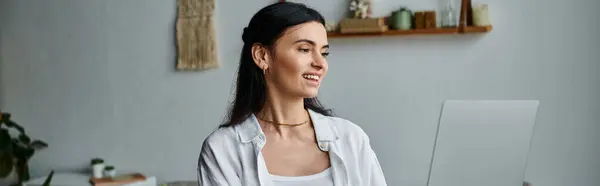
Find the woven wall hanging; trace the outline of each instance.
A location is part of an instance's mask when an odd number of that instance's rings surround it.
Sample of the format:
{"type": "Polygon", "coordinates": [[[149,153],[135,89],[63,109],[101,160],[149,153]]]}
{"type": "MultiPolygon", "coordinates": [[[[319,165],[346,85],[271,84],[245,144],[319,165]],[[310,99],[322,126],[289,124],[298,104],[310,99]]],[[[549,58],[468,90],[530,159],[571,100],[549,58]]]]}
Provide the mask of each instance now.
{"type": "Polygon", "coordinates": [[[177,0],[176,43],[177,41],[177,61],[176,68],[179,70],[201,70],[215,68],[219,68],[216,39],[213,16],[216,0],[177,0]]]}

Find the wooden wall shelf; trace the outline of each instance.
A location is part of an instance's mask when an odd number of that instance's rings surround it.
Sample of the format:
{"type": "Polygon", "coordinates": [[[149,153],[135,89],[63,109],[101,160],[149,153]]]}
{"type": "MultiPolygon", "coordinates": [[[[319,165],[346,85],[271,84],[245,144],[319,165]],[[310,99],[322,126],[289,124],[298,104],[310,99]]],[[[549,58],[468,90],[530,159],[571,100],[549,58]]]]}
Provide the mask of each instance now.
{"type": "Polygon", "coordinates": [[[384,32],[378,33],[349,33],[329,32],[328,35],[329,38],[337,38],[358,37],[362,37],[385,36],[394,36],[417,35],[438,35],[461,34],[466,34],[485,33],[489,32],[494,28],[491,26],[487,26],[485,27],[465,27],[463,31],[458,28],[443,28],[423,29],[401,30],[389,30],[384,32]]]}

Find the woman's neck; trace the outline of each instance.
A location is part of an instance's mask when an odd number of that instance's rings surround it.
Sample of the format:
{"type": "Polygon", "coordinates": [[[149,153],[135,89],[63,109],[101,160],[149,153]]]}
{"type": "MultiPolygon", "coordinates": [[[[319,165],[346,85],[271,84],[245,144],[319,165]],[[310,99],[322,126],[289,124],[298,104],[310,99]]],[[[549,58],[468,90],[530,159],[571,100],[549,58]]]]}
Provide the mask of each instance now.
{"type": "Polygon", "coordinates": [[[259,121],[262,120],[262,122],[259,122],[262,128],[263,132],[278,136],[277,138],[284,139],[289,139],[301,136],[307,136],[302,134],[307,131],[306,129],[312,128],[309,121],[310,119],[308,112],[304,109],[304,101],[302,98],[296,99],[284,99],[281,97],[268,97],[262,110],[258,113],[259,121]]]}
{"type": "Polygon", "coordinates": [[[309,118],[307,113],[304,107],[304,100],[301,98],[288,98],[269,96],[266,100],[265,104],[262,109],[258,114],[259,119],[270,121],[281,124],[298,124],[307,121],[309,118]]]}

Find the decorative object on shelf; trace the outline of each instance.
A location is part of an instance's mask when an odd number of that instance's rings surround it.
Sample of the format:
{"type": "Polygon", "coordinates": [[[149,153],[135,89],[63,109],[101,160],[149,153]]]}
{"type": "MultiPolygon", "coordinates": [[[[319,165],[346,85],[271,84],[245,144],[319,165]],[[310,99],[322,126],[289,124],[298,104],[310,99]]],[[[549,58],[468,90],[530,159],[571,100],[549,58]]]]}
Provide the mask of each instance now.
{"type": "Polygon", "coordinates": [[[384,32],[388,30],[388,27],[385,22],[385,18],[368,18],[366,19],[343,19],[340,23],[340,32],[343,33],[377,33],[384,32]]]}
{"type": "MultiPolygon", "coordinates": [[[[396,16],[402,17],[397,13],[401,11],[396,11],[386,18],[374,18],[360,19],[347,18],[342,20],[339,25],[339,31],[328,31],[328,38],[343,38],[360,37],[383,36],[398,36],[421,35],[459,35],[485,33],[490,32],[493,28],[491,24],[488,24],[484,26],[472,26],[472,11],[470,0],[462,0],[460,8],[460,17],[459,21],[451,21],[457,26],[448,26],[452,24],[444,24],[445,26],[438,26],[436,12],[430,10],[418,11],[414,11],[412,27],[414,29],[396,29],[402,26],[396,23],[396,16]],[[387,24],[392,28],[397,28],[395,29],[388,29],[387,24]]],[[[455,9],[453,5],[450,5],[451,9],[455,9]]]]}
{"type": "Polygon", "coordinates": [[[426,29],[437,28],[437,23],[436,12],[433,10],[428,10],[426,11],[419,11],[415,12],[415,18],[414,20],[416,29],[426,29]]]}
{"type": "Polygon", "coordinates": [[[472,19],[472,9],[471,0],[461,0],[461,9],[460,13],[459,24],[458,26],[460,31],[463,32],[464,32],[467,27],[473,26],[472,19]]]}
{"type": "Polygon", "coordinates": [[[349,9],[352,15],[348,18],[342,19],[338,25],[340,33],[374,33],[383,32],[387,30],[389,26],[386,25],[385,18],[370,18],[372,1],[370,0],[352,0],[350,4],[349,9]]]}
{"type": "Polygon", "coordinates": [[[419,12],[415,12],[414,18],[415,28],[418,29],[422,29],[426,28],[425,25],[425,12],[421,11],[417,11],[419,12]]]}
{"type": "Polygon", "coordinates": [[[394,29],[403,30],[408,30],[412,29],[412,12],[406,7],[402,7],[398,10],[393,12],[392,15],[392,25],[394,29]]]}
{"type": "Polygon", "coordinates": [[[216,37],[214,25],[213,15],[215,7],[215,0],[177,0],[176,40],[177,42],[177,61],[176,68],[179,70],[202,70],[214,68],[218,68],[220,65],[218,61],[217,50],[216,37]]]}
{"type": "Polygon", "coordinates": [[[478,5],[474,5],[472,9],[473,15],[473,25],[476,26],[490,26],[491,24],[489,18],[488,9],[488,5],[486,4],[476,4],[478,5]]]}
{"type": "Polygon", "coordinates": [[[422,35],[461,35],[470,34],[487,33],[493,30],[493,26],[486,26],[484,27],[465,27],[463,31],[458,28],[442,28],[422,29],[400,30],[390,30],[382,32],[362,33],[348,33],[334,32],[328,33],[328,38],[332,39],[333,38],[343,38],[362,37],[366,37],[389,36],[399,36],[422,35]]]}
{"type": "Polygon", "coordinates": [[[32,140],[26,133],[24,128],[11,119],[11,114],[0,112],[0,181],[11,176],[9,175],[16,173],[17,180],[11,180],[9,181],[17,183],[7,183],[9,184],[21,184],[30,179],[28,163],[35,153],[37,151],[48,147],[48,144],[39,140],[32,140]],[[10,129],[14,129],[17,133],[16,137],[11,136],[10,129]]]}
{"type": "Polygon", "coordinates": [[[457,26],[457,23],[455,13],[454,11],[453,0],[446,0],[446,4],[441,12],[441,23],[442,27],[447,28],[453,28],[457,26]]]}
{"type": "Polygon", "coordinates": [[[95,158],[91,160],[92,172],[92,177],[95,178],[102,178],[103,176],[103,172],[105,168],[104,160],[99,158],[95,158]]]}
{"type": "Polygon", "coordinates": [[[467,0],[467,10],[466,8],[467,15],[466,13],[467,17],[467,26],[473,26],[473,15],[472,4],[472,0],[467,0]]]}
{"type": "Polygon", "coordinates": [[[111,165],[107,165],[106,167],[105,165],[104,171],[103,173],[104,177],[108,177],[111,178],[116,176],[116,172],[115,167],[111,165]]]}
{"type": "Polygon", "coordinates": [[[425,28],[429,29],[432,28],[437,28],[437,22],[436,15],[436,11],[426,11],[424,12],[425,18],[425,28]]]}
{"type": "Polygon", "coordinates": [[[327,21],[325,27],[326,25],[326,31],[329,32],[334,32],[338,31],[339,24],[334,21],[327,21]]]}
{"type": "Polygon", "coordinates": [[[367,18],[371,16],[372,8],[371,10],[372,1],[370,0],[352,0],[350,4],[349,10],[352,12],[352,18],[355,19],[363,19],[367,18]]]}

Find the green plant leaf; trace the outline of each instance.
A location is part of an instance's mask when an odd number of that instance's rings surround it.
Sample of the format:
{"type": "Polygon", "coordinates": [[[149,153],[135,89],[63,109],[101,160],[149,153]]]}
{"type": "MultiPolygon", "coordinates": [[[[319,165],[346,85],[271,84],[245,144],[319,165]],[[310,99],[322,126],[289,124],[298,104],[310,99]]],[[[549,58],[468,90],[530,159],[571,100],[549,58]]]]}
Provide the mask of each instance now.
{"type": "Polygon", "coordinates": [[[0,177],[5,177],[9,175],[13,168],[13,161],[14,157],[10,135],[7,129],[0,129],[0,177]]]}
{"type": "Polygon", "coordinates": [[[5,123],[7,126],[8,127],[14,128],[19,131],[19,132],[24,134],[25,133],[25,129],[24,128],[13,121],[9,120],[6,120],[5,123]]]}
{"type": "Polygon", "coordinates": [[[10,142],[12,141],[10,135],[9,131],[5,129],[0,129],[0,155],[3,152],[8,150],[12,143],[10,142]]]}
{"type": "Polygon", "coordinates": [[[12,141],[12,145],[15,146],[24,146],[24,144],[21,144],[23,143],[18,140],[19,139],[13,138],[12,141]]]}
{"type": "MultiPolygon", "coordinates": [[[[47,148],[48,144],[39,140],[33,140],[25,133],[25,129],[10,119],[10,113],[1,113],[0,117],[0,178],[5,177],[13,171],[17,173],[19,177],[19,185],[24,182],[29,180],[29,172],[28,161],[34,154],[37,149],[47,148]],[[18,131],[20,135],[11,138],[10,131],[11,128],[18,131]]],[[[49,185],[49,183],[45,185],[49,185]]]]}
{"type": "MultiPolygon", "coordinates": [[[[4,154],[0,154],[0,178],[3,178],[7,176],[12,172],[13,168],[13,157],[7,153],[5,152],[4,154]]],[[[0,153],[2,153],[1,151],[0,153]]]]}
{"type": "Polygon", "coordinates": [[[17,161],[15,167],[18,170],[16,170],[19,176],[19,183],[23,183],[24,182],[29,181],[30,177],[28,166],[28,159],[27,159],[24,157],[17,157],[17,161]]]}
{"type": "Polygon", "coordinates": [[[111,165],[106,165],[104,169],[104,170],[108,170],[108,171],[116,169],[115,168],[115,167],[111,165]]]}
{"type": "Polygon", "coordinates": [[[22,146],[13,146],[14,150],[13,148],[14,155],[17,159],[21,159],[26,160],[30,158],[34,155],[35,151],[33,148],[26,147],[22,146]]]}
{"type": "Polygon", "coordinates": [[[91,161],[91,165],[99,164],[104,163],[104,160],[100,158],[93,158],[91,161]]]}
{"type": "Polygon", "coordinates": [[[51,185],[51,181],[53,177],[54,173],[54,171],[53,169],[47,177],[42,186],[49,186],[51,185]]]}
{"type": "Polygon", "coordinates": [[[41,149],[49,147],[47,143],[40,140],[33,140],[35,141],[31,142],[30,147],[36,150],[40,150],[41,149]]]}
{"type": "Polygon", "coordinates": [[[21,133],[18,138],[24,145],[29,145],[31,142],[30,136],[29,138],[26,134],[21,133]]]}

